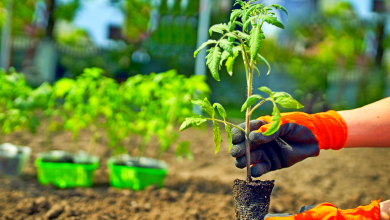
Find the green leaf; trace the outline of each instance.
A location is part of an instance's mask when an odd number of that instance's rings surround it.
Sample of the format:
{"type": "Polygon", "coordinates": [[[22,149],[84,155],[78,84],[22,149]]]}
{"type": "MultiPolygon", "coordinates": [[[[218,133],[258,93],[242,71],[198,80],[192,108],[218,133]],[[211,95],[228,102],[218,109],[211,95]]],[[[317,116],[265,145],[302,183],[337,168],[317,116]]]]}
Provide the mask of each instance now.
{"type": "Polygon", "coordinates": [[[265,39],[265,38],[260,26],[258,25],[257,25],[251,30],[250,35],[250,37],[249,42],[251,58],[255,60],[260,49],[261,48],[262,40],[265,39]]]}
{"type": "Polygon", "coordinates": [[[198,100],[200,99],[192,100],[191,101],[192,103],[198,105],[211,116],[215,115],[214,114],[214,112],[213,108],[207,98],[203,99],[205,100],[198,100]]]}
{"type": "Polygon", "coordinates": [[[233,54],[233,43],[228,41],[227,39],[223,39],[219,41],[219,45],[232,56],[233,54]]]}
{"type": "Polygon", "coordinates": [[[248,29],[248,27],[252,20],[256,19],[256,17],[253,17],[248,20],[242,22],[244,22],[243,27],[243,31],[245,31],[245,33],[248,29]]]}
{"type": "Polygon", "coordinates": [[[278,130],[280,126],[280,122],[281,118],[280,112],[276,105],[274,104],[273,112],[272,115],[274,116],[272,120],[273,120],[273,122],[271,126],[268,130],[263,133],[261,133],[265,136],[269,136],[273,134],[278,130]]]}
{"type": "Polygon", "coordinates": [[[233,68],[236,57],[237,59],[238,53],[236,53],[233,57],[229,57],[226,62],[225,65],[227,69],[228,74],[231,76],[233,75],[233,68]]]}
{"type": "Polygon", "coordinates": [[[238,17],[241,15],[242,11],[241,9],[235,9],[237,10],[232,10],[231,14],[230,15],[230,21],[232,21],[232,22],[238,17]]]}
{"type": "Polygon", "coordinates": [[[217,25],[213,25],[209,30],[210,36],[212,35],[212,32],[221,33],[219,34],[224,34],[224,31],[229,31],[229,29],[228,25],[224,24],[215,24],[217,25]]]}
{"type": "Polygon", "coordinates": [[[274,92],[273,95],[274,95],[275,103],[277,103],[284,108],[290,108],[299,109],[305,107],[302,105],[289,94],[285,92],[274,92]]]}
{"type": "Polygon", "coordinates": [[[273,8],[279,9],[285,12],[287,16],[287,19],[289,15],[287,10],[282,6],[277,4],[273,4],[267,7],[275,7],[273,8]]]}
{"type": "MultiPolygon", "coordinates": [[[[255,11],[256,7],[251,7],[245,11],[242,17],[242,20],[245,24],[251,14],[254,9],[255,11]]],[[[252,20],[252,19],[253,18],[249,19],[252,20]]]]}
{"type": "Polygon", "coordinates": [[[198,126],[207,121],[207,119],[202,116],[193,116],[195,117],[186,118],[185,120],[180,127],[180,132],[194,126],[198,126]]]}
{"type": "Polygon", "coordinates": [[[267,87],[263,86],[263,87],[258,88],[259,90],[268,94],[269,94],[273,101],[273,94],[271,90],[267,87]]]}
{"type": "Polygon", "coordinates": [[[194,53],[194,59],[200,51],[205,47],[210,44],[216,43],[215,44],[218,42],[215,40],[208,40],[208,41],[202,44],[194,53]]]}
{"type": "Polygon", "coordinates": [[[258,73],[258,76],[260,76],[260,72],[256,65],[253,66],[254,68],[258,73]]]}
{"type": "Polygon", "coordinates": [[[242,32],[239,32],[238,30],[237,34],[239,37],[243,39],[248,41],[250,37],[249,36],[249,35],[242,32]]]}
{"type": "Polygon", "coordinates": [[[271,67],[269,63],[264,57],[259,54],[258,55],[259,60],[263,62],[268,68],[267,76],[268,74],[269,76],[269,74],[271,71],[271,67]]]}
{"type": "Polygon", "coordinates": [[[220,130],[217,122],[213,122],[213,128],[214,138],[215,150],[215,154],[217,154],[220,148],[220,144],[222,141],[221,136],[221,132],[220,130]]]}
{"type": "Polygon", "coordinates": [[[218,72],[222,54],[220,49],[217,45],[216,47],[212,48],[207,51],[208,53],[208,55],[206,57],[206,63],[208,66],[210,70],[213,77],[218,81],[220,81],[219,74],[218,72]]]}
{"type": "Polygon", "coordinates": [[[253,95],[251,96],[246,100],[241,109],[241,113],[242,112],[248,108],[249,107],[253,105],[258,101],[264,99],[261,95],[253,95]]]}
{"type": "Polygon", "coordinates": [[[225,129],[226,131],[229,144],[229,153],[232,147],[232,134],[230,125],[226,124],[225,125],[225,129]]]}
{"type": "Polygon", "coordinates": [[[245,5],[245,3],[244,2],[240,0],[236,0],[235,4],[233,5],[240,4],[243,8],[245,5]]]}
{"type": "Polygon", "coordinates": [[[227,116],[226,112],[222,105],[218,103],[214,103],[213,106],[214,109],[216,107],[218,111],[222,118],[223,116],[224,120],[227,116]]]}
{"type": "Polygon", "coordinates": [[[230,57],[232,56],[228,53],[230,52],[224,51],[222,53],[220,64],[221,67],[223,63],[223,61],[224,61],[230,57]]]}
{"type": "Polygon", "coordinates": [[[263,15],[259,18],[262,19],[266,22],[270,24],[280,28],[283,29],[284,29],[284,25],[279,21],[278,22],[277,18],[272,15],[263,15]]]}
{"type": "Polygon", "coordinates": [[[240,25],[238,26],[243,27],[243,24],[241,22],[237,21],[233,22],[237,25],[240,25]]]}

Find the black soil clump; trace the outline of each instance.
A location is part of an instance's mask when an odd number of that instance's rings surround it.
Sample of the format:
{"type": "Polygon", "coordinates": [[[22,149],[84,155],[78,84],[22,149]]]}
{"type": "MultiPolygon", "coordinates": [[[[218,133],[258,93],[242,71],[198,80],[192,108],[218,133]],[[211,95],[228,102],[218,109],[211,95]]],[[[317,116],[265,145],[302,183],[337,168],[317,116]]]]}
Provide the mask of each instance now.
{"type": "Polygon", "coordinates": [[[253,180],[255,181],[250,182],[243,180],[235,179],[233,187],[233,197],[235,209],[236,217],[237,220],[262,220],[268,212],[270,203],[270,198],[272,190],[274,186],[274,180],[268,181],[253,180]]]}

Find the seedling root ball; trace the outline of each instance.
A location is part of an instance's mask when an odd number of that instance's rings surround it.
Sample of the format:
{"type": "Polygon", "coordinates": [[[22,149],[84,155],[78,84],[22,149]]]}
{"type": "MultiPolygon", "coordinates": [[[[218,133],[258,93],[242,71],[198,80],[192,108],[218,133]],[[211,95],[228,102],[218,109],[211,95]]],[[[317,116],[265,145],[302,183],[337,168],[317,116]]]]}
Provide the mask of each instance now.
{"type": "Polygon", "coordinates": [[[233,187],[233,196],[234,204],[236,212],[236,220],[263,220],[266,214],[268,214],[271,193],[274,186],[274,180],[269,180],[265,181],[255,180],[250,182],[243,180],[235,179],[233,187]]]}

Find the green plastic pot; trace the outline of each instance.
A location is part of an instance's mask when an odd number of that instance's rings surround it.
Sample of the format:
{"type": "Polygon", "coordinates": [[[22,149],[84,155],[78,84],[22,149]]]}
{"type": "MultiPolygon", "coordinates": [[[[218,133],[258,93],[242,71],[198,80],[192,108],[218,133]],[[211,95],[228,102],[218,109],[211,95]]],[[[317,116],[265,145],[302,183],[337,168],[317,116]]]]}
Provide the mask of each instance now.
{"type": "Polygon", "coordinates": [[[47,185],[52,184],[57,187],[60,188],[89,187],[92,186],[94,181],[94,174],[95,170],[99,167],[99,160],[96,156],[91,156],[91,164],[82,164],[62,162],[46,162],[42,160],[42,157],[38,157],[35,161],[35,165],[37,168],[37,175],[39,183],[43,185],[47,185]]]}
{"type": "Polygon", "coordinates": [[[120,188],[128,188],[136,191],[141,190],[150,185],[155,185],[162,189],[164,182],[165,176],[167,175],[168,171],[167,165],[162,161],[155,160],[150,158],[132,158],[127,155],[121,155],[127,159],[120,158],[121,156],[112,157],[108,159],[107,164],[109,171],[109,179],[111,187],[120,188]],[[127,165],[116,165],[118,159],[124,161],[127,165]]]}

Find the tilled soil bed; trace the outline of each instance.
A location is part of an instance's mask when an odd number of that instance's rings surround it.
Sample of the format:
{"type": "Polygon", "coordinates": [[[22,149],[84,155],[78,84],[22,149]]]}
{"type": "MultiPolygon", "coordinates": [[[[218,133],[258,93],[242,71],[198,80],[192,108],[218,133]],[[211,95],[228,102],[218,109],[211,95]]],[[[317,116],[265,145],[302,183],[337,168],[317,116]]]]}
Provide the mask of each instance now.
{"type": "MultiPolygon", "coordinates": [[[[162,157],[169,165],[169,174],[165,182],[165,188],[157,189],[152,186],[143,191],[118,190],[110,187],[108,183],[108,171],[106,165],[107,158],[111,155],[111,151],[106,146],[108,141],[103,138],[99,141],[96,154],[101,158],[100,168],[96,171],[94,187],[90,188],[65,189],[61,190],[50,186],[41,186],[36,180],[36,170],[33,164],[37,153],[43,151],[43,138],[24,135],[23,143],[33,148],[32,159],[22,175],[14,178],[0,177],[0,219],[154,219],[235,219],[233,200],[231,195],[234,178],[245,179],[245,169],[241,170],[234,167],[234,160],[227,151],[227,141],[223,142],[219,153],[215,156],[211,137],[212,129],[207,130],[197,130],[191,129],[182,133],[180,139],[191,141],[195,159],[191,161],[184,160],[177,161],[172,150],[162,157]]],[[[390,199],[390,192],[387,188],[390,183],[390,149],[363,149],[345,149],[338,151],[322,151],[320,157],[308,159],[289,168],[267,174],[258,179],[265,180],[275,179],[275,186],[271,198],[270,212],[297,212],[301,206],[330,202],[341,208],[351,208],[368,204],[373,200],[381,198],[385,200],[390,199]]],[[[53,149],[68,150],[70,137],[69,133],[60,133],[53,137],[53,149]]],[[[89,142],[89,133],[82,133],[79,144],[80,148],[86,150],[89,142]]],[[[5,141],[18,144],[17,136],[8,136],[5,141]]],[[[131,138],[127,142],[127,146],[135,146],[140,140],[131,138]]],[[[149,153],[153,154],[153,145],[149,153]]]]}

